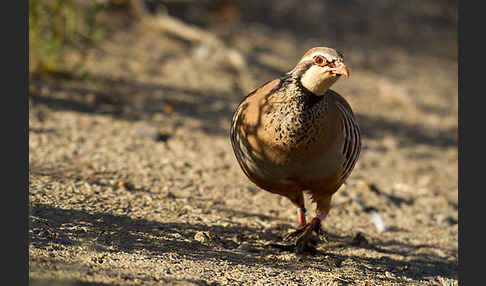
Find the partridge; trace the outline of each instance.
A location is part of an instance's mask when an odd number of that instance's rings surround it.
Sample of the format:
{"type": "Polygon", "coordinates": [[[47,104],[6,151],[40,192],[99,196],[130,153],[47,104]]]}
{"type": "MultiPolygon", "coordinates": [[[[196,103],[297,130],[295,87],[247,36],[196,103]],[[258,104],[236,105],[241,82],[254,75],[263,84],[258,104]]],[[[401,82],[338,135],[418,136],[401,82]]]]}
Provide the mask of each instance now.
{"type": "Polygon", "coordinates": [[[253,183],[266,191],[287,197],[297,208],[298,220],[300,228],[290,236],[296,237],[296,252],[315,251],[317,241],[313,234],[320,231],[322,222],[329,213],[332,196],[340,187],[351,173],[358,159],[361,148],[360,129],[350,106],[344,98],[330,88],[342,75],[349,77],[349,71],[343,61],[343,55],[335,50],[327,47],[316,47],[307,51],[297,64],[294,69],[280,77],[264,84],[247,95],[238,106],[232,118],[230,137],[235,156],[242,170],[253,183]],[[303,191],[310,194],[312,199],[316,204],[316,215],[310,222],[306,223],[303,191]]]}

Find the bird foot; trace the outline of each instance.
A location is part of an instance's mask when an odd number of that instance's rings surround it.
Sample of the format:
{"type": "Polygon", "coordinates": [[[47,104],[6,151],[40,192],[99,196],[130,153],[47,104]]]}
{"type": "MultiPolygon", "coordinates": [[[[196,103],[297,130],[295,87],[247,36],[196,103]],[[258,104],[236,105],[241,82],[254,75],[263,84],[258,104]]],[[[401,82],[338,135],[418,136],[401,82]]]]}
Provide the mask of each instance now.
{"type": "Polygon", "coordinates": [[[295,245],[296,245],[296,253],[300,253],[299,254],[307,252],[315,253],[317,244],[320,241],[319,236],[320,232],[321,222],[319,218],[315,217],[308,223],[304,225],[295,231],[290,233],[283,238],[287,241],[292,239],[297,238],[295,245]]]}
{"type": "Polygon", "coordinates": [[[285,241],[290,241],[300,236],[306,229],[310,224],[311,223],[307,223],[307,224],[302,225],[294,231],[291,232],[285,235],[283,239],[285,241]]]}

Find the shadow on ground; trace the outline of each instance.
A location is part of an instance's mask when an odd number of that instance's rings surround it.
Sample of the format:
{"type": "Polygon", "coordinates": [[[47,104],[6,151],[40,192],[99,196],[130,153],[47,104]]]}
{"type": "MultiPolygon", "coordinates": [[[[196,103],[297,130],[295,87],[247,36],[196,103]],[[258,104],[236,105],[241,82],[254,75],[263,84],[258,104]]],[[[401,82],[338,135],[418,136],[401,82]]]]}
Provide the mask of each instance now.
{"type": "MultiPolygon", "coordinates": [[[[438,275],[449,278],[456,278],[456,263],[434,254],[417,253],[417,249],[426,248],[438,248],[433,245],[415,245],[391,240],[385,241],[373,239],[371,244],[366,238],[346,237],[331,234],[327,235],[330,244],[314,256],[303,257],[317,263],[297,263],[279,259],[275,260],[275,256],[286,252],[270,245],[281,242],[282,227],[274,227],[266,230],[244,226],[228,226],[181,223],[168,223],[131,218],[127,216],[102,213],[90,213],[80,210],[56,208],[48,205],[36,204],[31,207],[29,240],[31,245],[37,248],[64,247],[83,245],[99,252],[122,252],[147,251],[155,256],[165,253],[176,253],[188,259],[195,260],[221,259],[236,264],[269,266],[276,269],[297,270],[312,268],[324,271],[330,271],[350,259],[360,269],[365,272],[383,273],[387,271],[396,275],[422,281],[425,277],[438,275]],[[360,247],[382,254],[381,258],[374,258],[339,254],[339,248],[360,247]],[[203,244],[194,238],[197,232],[208,232],[218,240],[220,245],[232,245],[225,249],[219,249],[203,244]],[[235,243],[227,244],[236,234],[240,241],[245,241],[256,248],[246,253],[237,250],[235,243]],[[256,233],[258,239],[253,238],[256,233]],[[269,259],[268,254],[274,257],[269,259]]],[[[250,213],[242,216],[251,216],[250,213]]]]}
{"type": "Polygon", "coordinates": [[[56,280],[58,279],[42,279],[30,278],[29,281],[29,285],[32,286],[108,286],[114,285],[116,284],[107,283],[95,282],[91,282],[72,280],[62,279],[56,280]]]}
{"type": "MultiPolygon", "coordinates": [[[[59,279],[60,280],[52,279],[40,279],[30,278],[29,285],[32,286],[111,286],[120,285],[117,283],[111,283],[93,282],[81,281],[77,280],[59,279]]],[[[167,283],[171,285],[208,285],[206,281],[202,280],[198,280],[188,279],[181,280],[165,278],[160,278],[159,282],[167,283]]],[[[215,285],[214,283],[210,285],[215,285]]]]}
{"type": "MultiPolygon", "coordinates": [[[[169,116],[176,113],[182,116],[197,119],[201,124],[201,131],[211,135],[227,136],[233,111],[230,104],[216,104],[222,102],[239,102],[245,95],[240,91],[236,91],[230,94],[212,91],[206,92],[177,88],[156,84],[150,84],[99,77],[87,82],[80,79],[67,80],[67,85],[53,79],[42,79],[42,85],[53,91],[62,91],[67,95],[62,98],[32,93],[30,97],[32,104],[44,105],[54,110],[63,110],[87,113],[94,113],[110,115],[118,119],[135,121],[140,120],[150,120],[154,114],[160,113],[169,116]],[[164,97],[154,97],[154,92],[162,92],[164,97]],[[95,87],[89,88],[87,83],[94,83],[102,88],[95,87]],[[223,122],[229,123],[225,129],[223,122]],[[181,93],[185,99],[181,99],[181,93]]],[[[457,146],[457,128],[452,128],[438,134],[433,134],[423,126],[408,123],[404,121],[393,120],[382,117],[375,117],[358,113],[357,117],[365,138],[378,139],[386,135],[396,138],[400,145],[407,146],[421,144],[445,148],[457,146]]],[[[41,80],[34,77],[33,81],[40,84],[41,80]]]]}

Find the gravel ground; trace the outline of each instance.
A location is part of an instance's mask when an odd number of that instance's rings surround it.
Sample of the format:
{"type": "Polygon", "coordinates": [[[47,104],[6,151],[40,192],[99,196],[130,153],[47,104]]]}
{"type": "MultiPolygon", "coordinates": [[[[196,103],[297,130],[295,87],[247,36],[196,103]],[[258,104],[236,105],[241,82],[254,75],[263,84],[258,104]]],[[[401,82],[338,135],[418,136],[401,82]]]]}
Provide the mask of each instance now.
{"type": "MultiPolygon", "coordinates": [[[[235,68],[221,52],[162,33],[155,26],[129,25],[113,31],[98,47],[88,51],[85,67],[90,77],[75,76],[68,78],[31,76],[31,94],[29,98],[29,276],[31,285],[408,285],[457,285],[458,226],[457,81],[457,43],[455,26],[445,25],[423,8],[419,16],[409,7],[394,14],[406,27],[399,31],[411,33],[407,28],[418,26],[417,34],[389,43],[380,40],[391,33],[378,34],[371,24],[348,36],[336,36],[351,30],[326,28],[330,36],[298,37],[294,31],[269,25],[257,24],[253,18],[227,28],[232,32],[213,30],[246,58],[246,65],[235,68]],[[352,76],[337,82],[333,88],[347,98],[356,114],[364,136],[362,155],[348,181],[334,196],[332,210],[323,225],[322,240],[315,255],[296,255],[282,237],[296,227],[296,211],[287,199],[260,190],[244,176],[234,157],[228,135],[231,116],[238,103],[253,88],[291,69],[306,50],[314,45],[327,45],[343,51],[352,76]]],[[[308,219],[315,208],[308,202],[308,219]]],[[[354,27],[362,22],[356,20],[347,22],[354,27]]],[[[372,16],[372,9],[367,9],[365,15],[372,16]]]]}

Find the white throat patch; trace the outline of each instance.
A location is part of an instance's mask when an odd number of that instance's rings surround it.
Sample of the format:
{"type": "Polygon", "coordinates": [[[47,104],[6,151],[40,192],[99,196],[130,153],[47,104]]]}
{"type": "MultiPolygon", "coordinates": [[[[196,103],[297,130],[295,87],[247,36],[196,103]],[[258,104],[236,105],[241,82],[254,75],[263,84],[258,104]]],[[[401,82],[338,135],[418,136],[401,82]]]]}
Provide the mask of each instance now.
{"type": "Polygon", "coordinates": [[[301,80],[301,84],[307,89],[316,95],[324,95],[325,93],[330,87],[333,84],[337,81],[338,77],[332,76],[325,76],[325,68],[313,65],[302,75],[301,80]]]}

